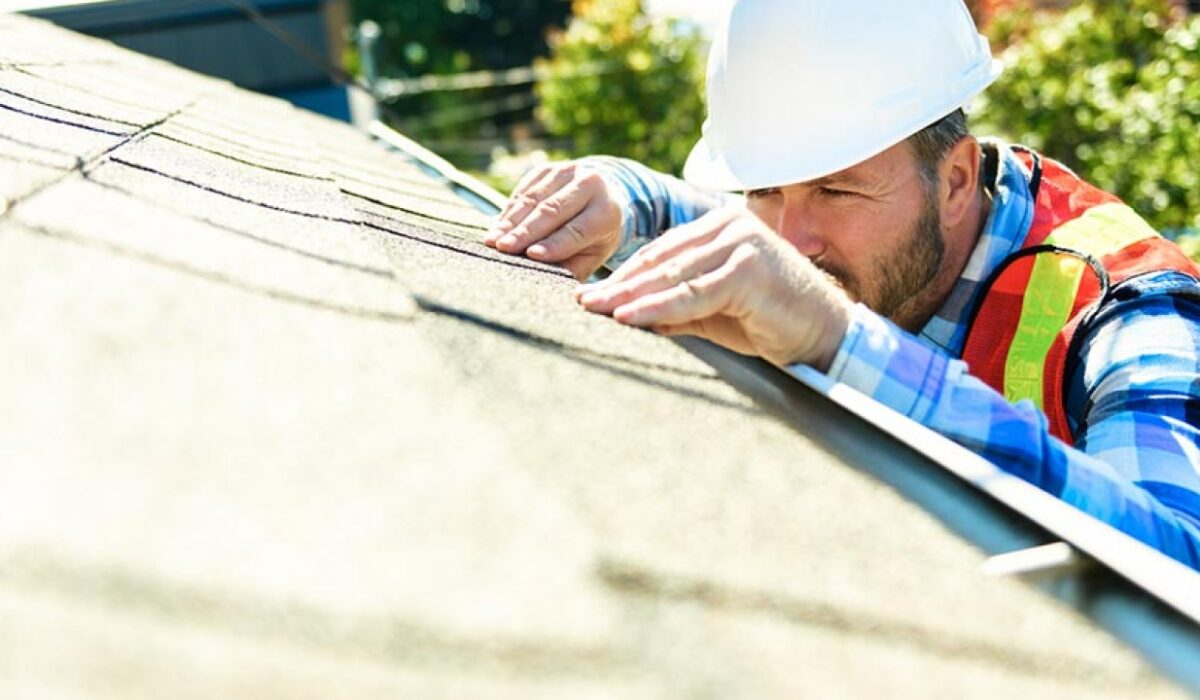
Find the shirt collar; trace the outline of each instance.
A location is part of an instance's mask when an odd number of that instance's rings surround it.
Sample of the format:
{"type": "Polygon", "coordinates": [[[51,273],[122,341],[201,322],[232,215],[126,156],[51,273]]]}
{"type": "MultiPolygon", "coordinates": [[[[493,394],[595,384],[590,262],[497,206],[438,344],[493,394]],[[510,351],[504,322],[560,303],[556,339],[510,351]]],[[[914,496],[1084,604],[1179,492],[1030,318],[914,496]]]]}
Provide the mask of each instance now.
{"type": "Polygon", "coordinates": [[[997,141],[982,140],[984,149],[992,149],[997,157],[996,181],[991,189],[992,207],[970,258],[947,299],[920,332],[919,337],[924,344],[943,350],[956,357],[960,357],[964,346],[971,313],[978,302],[982,284],[1006,257],[1020,248],[1033,221],[1034,201],[1029,188],[1030,172],[1008,145],[997,141]]]}

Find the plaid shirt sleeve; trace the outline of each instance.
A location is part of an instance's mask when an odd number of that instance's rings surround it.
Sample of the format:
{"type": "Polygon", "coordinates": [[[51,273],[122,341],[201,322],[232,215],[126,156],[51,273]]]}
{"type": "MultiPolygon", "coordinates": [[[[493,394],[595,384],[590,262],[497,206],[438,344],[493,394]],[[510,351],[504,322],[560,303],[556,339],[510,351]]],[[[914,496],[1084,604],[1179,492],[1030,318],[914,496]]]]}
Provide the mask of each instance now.
{"type": "Polygon", "coordinates": [[[698,218],[714,208],[739,202],[740,198],[734,195],[699,190],[674,177],[657,172],[632,160],[605,156],[595,156],[581,159],[580,166],[596,171],[610,183],[622,209],[622,237],[620,246],[605,266],[615,269],[640,247],[665,231],[698,218]]]}
{"type": "Polygon", "coordinates": [[[926,345],[860,305],[829,373],[832,377],[969,448],[1004,469],[1192,567],[1200,569],[1200,292],[1193,298],[1163,293],[1184,280],[1197,292],[1195,281],[1167,272],[1110,305],[1092,327],[1082,347],[1080,367],[1068,388],[1068,412],[1082,417],[1076,449],[1051,436],[1045,416],[1029,400],[1014,404],[967,372],[966,364],[926,345]]]}

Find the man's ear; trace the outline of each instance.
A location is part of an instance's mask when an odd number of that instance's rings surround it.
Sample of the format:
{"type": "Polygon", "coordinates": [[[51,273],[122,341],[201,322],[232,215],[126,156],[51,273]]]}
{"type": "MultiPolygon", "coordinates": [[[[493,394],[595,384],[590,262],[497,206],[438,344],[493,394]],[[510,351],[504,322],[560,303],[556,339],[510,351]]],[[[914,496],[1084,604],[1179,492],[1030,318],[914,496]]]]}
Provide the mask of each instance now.
{"type": "Polygon", "coordinates": [[[942,226],[947,229],[956,227],[970,211],[979,191],[981,172],[981,148],[977,139],[973,136],[968,135],[959,140],[947,154],[940,168],[939,202],[942,215],[942,226]]]}

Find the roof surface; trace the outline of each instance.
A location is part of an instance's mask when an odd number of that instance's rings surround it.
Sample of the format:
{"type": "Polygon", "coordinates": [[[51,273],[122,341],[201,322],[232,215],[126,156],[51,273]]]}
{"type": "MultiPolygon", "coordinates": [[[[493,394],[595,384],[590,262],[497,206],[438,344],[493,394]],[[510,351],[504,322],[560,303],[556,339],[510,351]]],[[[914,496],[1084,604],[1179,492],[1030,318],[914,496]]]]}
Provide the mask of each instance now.
{"type": "Polygon", "coordinates": [[[347,126],[33,20],[0,14],[0,343],[0,458],[0,696],[57,698],[600,697],[1173,697],[1177,694],[1136,656],[1084,620],[1022,584],[981,575],[982,556],[920,509],[763,412],[677,344],[580,311],[569,298],[574,282],[562,270],[498,254],[479,242],[486,218],[418,165],[347,126]]]}

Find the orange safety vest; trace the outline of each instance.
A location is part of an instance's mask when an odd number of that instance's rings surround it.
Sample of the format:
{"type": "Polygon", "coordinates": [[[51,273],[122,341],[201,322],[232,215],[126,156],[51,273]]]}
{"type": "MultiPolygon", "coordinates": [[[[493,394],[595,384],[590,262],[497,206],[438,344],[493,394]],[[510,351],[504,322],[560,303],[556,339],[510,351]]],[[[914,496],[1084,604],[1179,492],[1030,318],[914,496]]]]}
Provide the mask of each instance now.
{"type": "Polygon", "coordinates": [[[1173,243],[1162,237],[1116,197],[1085,182],[1061,164],[1024,149],[1013,148],[1031,172],[1030,187],[1035,202],[1033,222],[1019,250],[1006,258],[983,286],[982,299],[969,326],[963,357],[971,373],[1013,402],[1029,398],[1047,415],[1051,433],[1068,444],[1075,443],[1065,407],[1069,362],[1076,358],[1085,330],[1119,284],[1145,274],[1174,270],[1200,279],[1200,269],[1173,243]]]}

